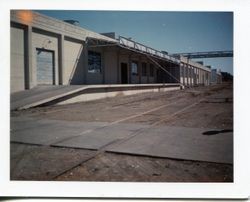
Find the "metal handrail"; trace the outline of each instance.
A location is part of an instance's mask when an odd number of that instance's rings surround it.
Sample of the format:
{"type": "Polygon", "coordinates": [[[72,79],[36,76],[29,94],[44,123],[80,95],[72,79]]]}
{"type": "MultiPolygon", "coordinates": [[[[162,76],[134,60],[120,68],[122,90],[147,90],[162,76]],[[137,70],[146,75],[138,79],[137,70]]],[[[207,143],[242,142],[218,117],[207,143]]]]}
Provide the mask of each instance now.
{"type": "Polygon", "coordinates": [[[143,44],[137,42],[125,37],[121,36],[120,35],[118,41],[120,45],[121,45],[135,49],[149,54],[155,56],[169,60],[173,61],[174,62],[179,63],[179,60],[164,53],[153,48],[147,46],[143,44]]]}

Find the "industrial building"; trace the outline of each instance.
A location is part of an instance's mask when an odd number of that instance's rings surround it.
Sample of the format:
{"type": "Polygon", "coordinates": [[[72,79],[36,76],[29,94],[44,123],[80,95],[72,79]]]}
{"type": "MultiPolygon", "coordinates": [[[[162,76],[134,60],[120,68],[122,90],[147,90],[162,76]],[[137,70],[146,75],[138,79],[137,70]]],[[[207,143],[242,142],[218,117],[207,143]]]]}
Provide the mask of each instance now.
{"type": "Polygon", "coordinates": [[[210,84],[211,69],[203,65],[182,56],[176,57],[170,56],[166,51],[160,51],[119,35],[118,37],[113,33],[100,34],[85,29],[75,25],[46,16],[36,12],[23,10],[11,10],[11,24],[11,92],[15,92],[33,88],[39,85],[68,85],[113,84],[139,84],[162,83],[179,83],[185,86],[206,85],[210,84]]]}
{"type": "Polygon", "coordinates": [[[212,69],[211,72],[211,84],[215,84],[222,83],[222,75],[220,70],[216,69],[212,69]]]}

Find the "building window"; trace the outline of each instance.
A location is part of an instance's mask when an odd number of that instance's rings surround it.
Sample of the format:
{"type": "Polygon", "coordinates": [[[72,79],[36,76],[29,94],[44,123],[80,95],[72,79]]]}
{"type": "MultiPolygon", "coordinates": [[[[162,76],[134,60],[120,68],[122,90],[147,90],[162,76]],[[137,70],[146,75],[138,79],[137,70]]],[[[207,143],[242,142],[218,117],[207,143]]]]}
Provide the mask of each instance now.
{"type": "Polygon", "coordinates": [[[131,67],[131,71],[132,75],[133,75],[137,76],[138,74],[138,63],[134,61],[132,61],[131,67]]]}
{"type": "Polygon", "coordinates": [[[147,76],[147,67],[146,63],[142,63],[142,76],[147,76]]]}
{"type": "Polygon", "coordinates": [[[92,51],[88,51],[88,73],[101,73],[101,53],[96,52],[92,51]]]}
{"type": "Polygon", "coordinates": [[[154,65],[152,64],[150,64],[150,77],[154,77],[154,65]]]}

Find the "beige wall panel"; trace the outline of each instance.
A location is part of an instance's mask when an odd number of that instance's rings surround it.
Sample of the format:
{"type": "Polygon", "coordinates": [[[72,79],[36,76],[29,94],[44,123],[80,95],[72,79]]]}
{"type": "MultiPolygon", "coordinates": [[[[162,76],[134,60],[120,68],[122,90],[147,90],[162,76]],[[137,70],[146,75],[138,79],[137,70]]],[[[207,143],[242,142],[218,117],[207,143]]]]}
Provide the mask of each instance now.
{"type": "Polygon", "coordinates": [[[11,89],[10,87],[11,92],[15,92],[20,91],[25,89],[25,76],[24,78],[25,73],[24,68],[25,70],[24,61],[24,30],[19,28],[11,27],[11,59],[10,63],[11,67],[10,69],[11,81],[11,89]]]}
{"type": "Polygon", "coordinates": [[[116,84],[117,82],[117,53],[114,51],[105,51],[104,55],[105,59],[105,83],[108,84],[116,84]]]}
{"type": "Polygon", "coordinates": [[[64,75],[65,83],[68,84],[83,84],[84,80],[84,61],[83,44],[70,41],[66,40],[64,40],[64,75]]]}

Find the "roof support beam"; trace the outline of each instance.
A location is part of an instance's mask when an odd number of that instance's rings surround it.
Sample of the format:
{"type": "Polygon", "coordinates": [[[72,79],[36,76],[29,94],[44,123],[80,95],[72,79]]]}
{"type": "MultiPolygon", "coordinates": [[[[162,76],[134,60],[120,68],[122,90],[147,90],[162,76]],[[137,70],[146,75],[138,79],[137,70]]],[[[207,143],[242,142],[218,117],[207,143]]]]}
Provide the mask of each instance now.
{"type": "Polygon", "coordinates": [[[168,71],[163,67],[155,60],[151,58],[151,57],[147,55],[148,58],[161,69],[171,77],[179,83],[180,83],[180,80],[178,79],[174,76],[168,71]]]}

